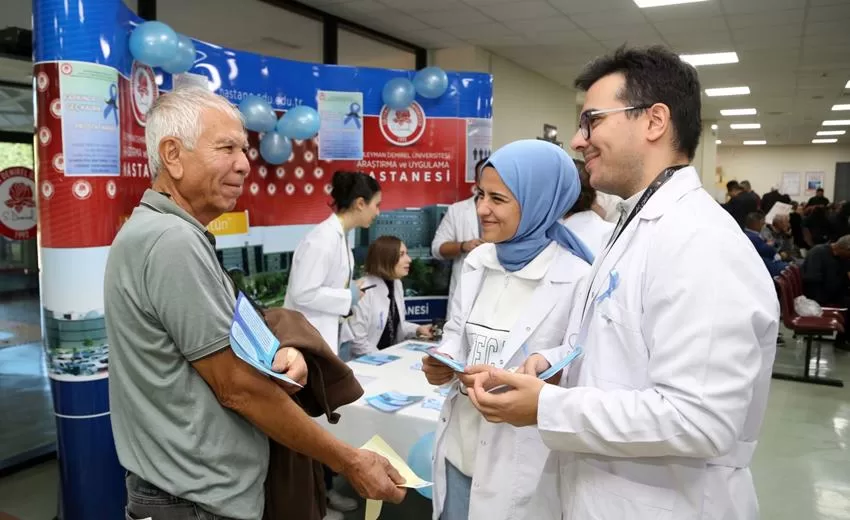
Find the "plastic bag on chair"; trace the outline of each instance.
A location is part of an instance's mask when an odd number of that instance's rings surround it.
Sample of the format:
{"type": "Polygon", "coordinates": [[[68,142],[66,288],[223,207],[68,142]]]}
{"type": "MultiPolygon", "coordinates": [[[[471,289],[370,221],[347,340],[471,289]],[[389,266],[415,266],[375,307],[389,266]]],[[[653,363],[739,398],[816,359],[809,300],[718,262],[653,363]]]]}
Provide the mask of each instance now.
{"type": "Polygon", "coordinates": [[[794,305],[795,312],[800,316],[821,317],[823,312],[821,306],[815,301],[807,298],[801,295],[795,298],[794,305]]]}

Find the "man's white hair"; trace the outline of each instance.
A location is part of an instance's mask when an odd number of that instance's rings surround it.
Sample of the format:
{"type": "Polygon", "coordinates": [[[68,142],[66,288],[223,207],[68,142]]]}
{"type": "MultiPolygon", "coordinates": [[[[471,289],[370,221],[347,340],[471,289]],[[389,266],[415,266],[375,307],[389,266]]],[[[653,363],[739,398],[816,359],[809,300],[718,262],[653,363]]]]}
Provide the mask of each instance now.
{"type": "Polygon", "coordinates": [[[152,181],[155,181],[162,169],[163,163],[159,153],[159,145],[163,139],[170,136],[179,139],[188,150],[193,149],[202,131],[201,124],[201,115],[206,108],[216,109],[230,115],[244,124],[244,119],[240,111],[225,98],[200,87],[184,87],[175,89],[158,97],[147,113],[146,120],[145,141],[152,181]]]}

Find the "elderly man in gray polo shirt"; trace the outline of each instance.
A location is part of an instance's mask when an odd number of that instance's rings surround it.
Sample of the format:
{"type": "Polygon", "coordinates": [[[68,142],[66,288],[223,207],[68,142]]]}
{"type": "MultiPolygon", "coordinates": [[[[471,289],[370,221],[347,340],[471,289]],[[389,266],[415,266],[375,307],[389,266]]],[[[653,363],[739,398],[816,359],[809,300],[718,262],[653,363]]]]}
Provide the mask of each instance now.
{"type": "MultiPolygon", "coordinates": [[[[250,166],[245,154],[247,140],[240,114],[226,99],[202,89],[179,89],[159,97],[147,115],[146,142],[153,184],[118,234],[110,250],[105,276],[106,327],[110,344],[110,400],[114,438],[120,462],[127,471],[127,518],[163,520],[229,519],[256,520],[263,516],[264,482],[268,465],[268,438],[319,461],[344,475],[363,496],[400,503],[405,493],[395,485],[404,481],[385,459],[369,451],[355,449],[334,438],[307,416],[282,387],[237,358],[229,347],[229,333],[235,305],[234,287],[217,260],[213,241],[205,226],[235,206],[250,166]]],[[[295,349],[281,348],[274,364],[298,382],[309,376],[303,356],[295,349]]]]}

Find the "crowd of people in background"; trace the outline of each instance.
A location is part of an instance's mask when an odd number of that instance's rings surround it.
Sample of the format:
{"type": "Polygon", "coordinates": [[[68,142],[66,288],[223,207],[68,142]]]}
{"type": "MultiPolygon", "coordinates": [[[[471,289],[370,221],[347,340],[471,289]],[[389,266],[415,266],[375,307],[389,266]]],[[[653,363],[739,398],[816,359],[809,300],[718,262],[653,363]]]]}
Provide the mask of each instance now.
{"type": "MultiPolygon", "coordinates": [[[[826,196],[823,188],[816,189],[815,194],[805,202],[794,201],[788,194],[783,194],[775,187],[761,197],[753,191],[750,182],[732,180],[727,183],[726,202],[722,205],[740,225],[763,260],[772,277],[778,276],[791,264],[798,264],[802,269],[804,295],[826,307],[847,308],[850,303],[850,201],[831,201],[826,196]],[[780,202],[790,205],[791,209],[788,213],[778,212],[766,223],[766,215],[780,202]]],[[[842,333],[836,340],[836,348],[849,349],[842,333]]]]}

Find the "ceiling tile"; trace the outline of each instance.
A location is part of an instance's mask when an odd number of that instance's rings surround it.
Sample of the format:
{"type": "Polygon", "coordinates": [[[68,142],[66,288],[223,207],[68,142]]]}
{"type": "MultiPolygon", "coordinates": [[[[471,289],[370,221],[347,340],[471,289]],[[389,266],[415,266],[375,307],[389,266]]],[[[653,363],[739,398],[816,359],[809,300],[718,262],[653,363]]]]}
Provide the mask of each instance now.
{"type": "Polygon", "coordinates": [[[599,46],[598,42],[588,36],[583,32],[577,30],[575,31],[549,31],[534,33],[525,33],[525,37],[530,41],[537,44],[546,45],[569,44],[585,46],[599,46]]]}
{"type": "Polygon", "coordinates": [[[446,48],[450,47],[461,46],[464,42],[442,30],[431,28],[415,31],[409,31],[405,36],[405,38],[416,44],[432,49],[446,48]]]}
{"type": "Polygon", "coordinates": [[[676,34],[700,32],[725,32],[728,36],[728,29],[725,19],[719,15],[715,17],[687,19],[667,21],[656,21],[651,24],[665,37],[669,34],[676,34]]]}
{"type": "Polygon", "coordinates": [[[562,15],[532,20],[502,21],[504,25],[520,33],[532,33],[557,31],[568,32],[582,32],[565,16],[562,15]]]}
{"type": "Polygon", "coordinates": [[[850,17],[850,2],[846,2],[840,3],[842,4],[819,7],[810,7],[807,13],[806,20],[808,23],[827,22],[839,20],[844,20],[846,26],[846,22],[850,17]]]}
{"type": "Polygon", "coordinates": [[[563,14],[556,10],[546,2],[542,0],[527,0],[516,3],[503,4],[488,6],[482,10],[490,17],[499,21],[526,20],[540,18],[544,18],[548,16],[560,16],[563,14]]]}
{"type": "MultiPolygon", "coordinates": [[[[478,7],[486,7],[509,3],[514,3],[519,0],[461,0],[465,3],[471,6],[478,7]]],[[[411,0],[414,1],[422,1],[420,0],[411,0]]]]}
{"type": "Polygon", "coordinates": [[[671,48],[676,52],[682,54],[698,54],[716,52],[724,52],[731,51],[733,47],[731,40],[727,33],[710,33],[700,34],[689,35],[683,34],[668,35],[664,39],[671,48]]]}
{"type": "Polygon", "coordinates": [[[725,16],[731,30],[743,29],[757,27],[788,25],[789,26],[802,25],[805,15],[805,9],[791,9],[787,10],[770,11],[755,13],[746,13],[730,15],[725,16]]]}
{"type": "Polygon", "coordinates": [[[444,30],[448,33],[460,39],[477,38],[485,38],[489,36],[511,36],[518,35],[513,31],[500,23],[491,21],[486,23],[445,27],[444,30]]]}
{"type": "Polygon", "coordinates": [[[468,7],[460,0],[430,0],[426,2],[419,0],[377,0],[381,3],[389,7],[401,10],[407,12],[421,12],[437,10],[458,9],[462,9],[468,7]]]}
{"type": "Polygon", "coordinates": [[[615,39],[632,39],[630,38],[641,39],[654,38],[659,40],[662,38],[653,27],[647,23],[625,25],[602,27],[598,27],[587,30],[590,35],[598,40],[615,39]]]}
{"type": "Polygon", "coordinates": [[[623,45],[634,47],[640,47],[658,45],[666,45],[666,42],[658,36],[646,35],[644,36],[631,36],[601,40],[601,43],[609,50],[613,50],[623,45]]]}
{"type": "Polygon", "coordinates": [[[557,9],[567,14],[590,13],[623,9],[636,9],[635,3],[631,0],[595,0],[591,1],[583,0],[548,0],[551,5],[557,9]]]}
{"type": "Polygon", "coordinates": [[[527,39],[521,35],[501,35],[488,33],[488,34],[471,37],[461,37],[461,39],[469,43],[482,46],[505,45],[521,45],[529,43],[527,39]]]}
{"type": "Polygon", "coordinates": [[[590,29],[600,27],[610,28],[615,26],[640,24],[647,25],[646,20],[641,13],[639,9],[622,9],[615,11],[606,11],[577,14],[570,14],[570,18],[578,25],[584,28],[590,29]]]}
{"type": "Polygon", "coordinates": [[[387,6],[375,0],[357,0],[345,3],[338,6],[340,10],[355,12],[361,12],[366,13],[386,10],[387,6]]]}
{"type": "Polygon", "coordinates": [[[365,14],[366,18],[360,22],[368,27],[379,28],[391,32],[398,37],[404,39],[404,31],[412,31],[423,30],[429,28],[426,24],[416,19],[411,15],[404,14],[397,11],[390,13],[384,12],[377,16],[365,14]]]}
{"type": "Polygon", "coordinates": [[[796,9],[803,9],[806,5],[806,0],[720,0],[724,12],[729,15],[734,14],[764,12],[771,12],[779,10],[796,9]]]}
{"type": "Polygon", "coordinates": [[[410,13],[414,18],[434,27],[438,27],[442,29],[449,27],[456,27],[460,25],[466,25],[493,22],[493,19],[470,7],[466,7],[459,9],[449,9],[436,11],[420,12],[410,13]]]}

